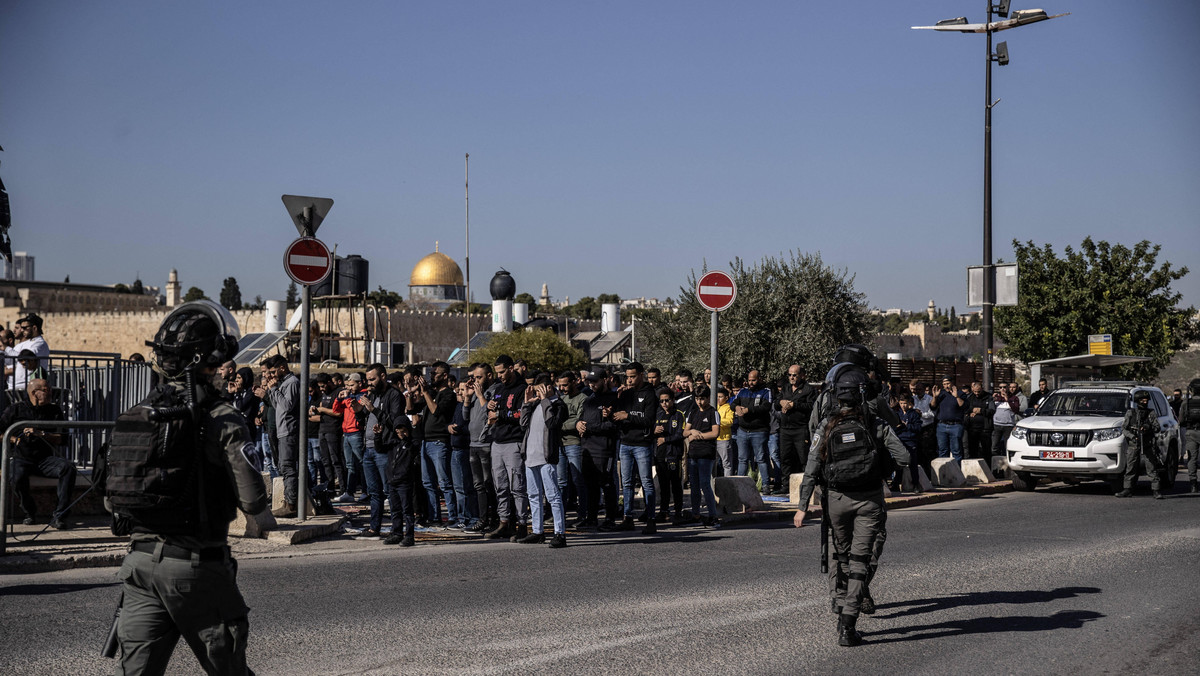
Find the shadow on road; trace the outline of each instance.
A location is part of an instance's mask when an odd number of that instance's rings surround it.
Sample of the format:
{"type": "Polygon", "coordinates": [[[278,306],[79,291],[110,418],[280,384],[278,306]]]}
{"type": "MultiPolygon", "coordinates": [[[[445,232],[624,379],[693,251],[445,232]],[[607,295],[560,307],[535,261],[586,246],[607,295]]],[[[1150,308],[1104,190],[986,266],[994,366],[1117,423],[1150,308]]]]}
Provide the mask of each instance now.
{"type": "Polygon", "coordinates": [[[70,593],[92,589],[110,587],[118,585],[122,583],[115,580],[111,582],[84,583],[32,584],[7,587],[0,587],[0,596],[35,596],[70,593]]]}
{"type": "Polygon", "coordinates": [[[1059,629],[1079,629],[1086,623],[1106,616],[1100,613],[1091,611],[1067,610],[1046,617],[1030,616],[986,617],[888,629],[868,634],[867,643],[877,644],[951,637],[974,634],[982,634],[1004,632],[1025,632],[1048,631],[1059,629]],[[906,634],[889,638],[877,638],[887,634],[906,634]]]}
{"type": "Polygon", "coordinates": [[[1020,604],[1043,603],[1061,599],[1072,598],[1085,594],[1100,593],[1101,589],[1093,587],[1064,587],[1049,591],[1038,590],[1018,591],[1000,591],[976,592],[939,597],[881,604],[877,606],[880,610],[907,608],[885,615],[879,615],[877,619],[889,619],[967,606],[1006,604],[1020,604]]]}

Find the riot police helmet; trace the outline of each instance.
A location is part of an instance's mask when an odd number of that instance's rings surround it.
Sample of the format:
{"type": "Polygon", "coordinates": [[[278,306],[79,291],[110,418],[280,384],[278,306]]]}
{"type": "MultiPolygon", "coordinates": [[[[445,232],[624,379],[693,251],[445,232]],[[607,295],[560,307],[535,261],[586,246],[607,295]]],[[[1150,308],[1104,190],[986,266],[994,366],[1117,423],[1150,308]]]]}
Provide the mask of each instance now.
{"type": "Polygon", "coordinates": [[[1139,390],[1133,393],[1133,398],[1134,402],[1140,404],[1147,402],[1151,399],[1151,393],[1147,390],[1139,390]]]}
{"type": "Polygon", "coordinates": [[[185,370],[215,367],[232,359],[237,351],[240,330],[235,319],[225,308],[209,299],[184,303],[169,313],[160,326],[153,341],[146,341],[147,345],[153,348],[159,368],[169,377],[179,377],[185,370]]]}
{"type": "Polygon", "coordinates": [[[1197,378],[1190,381],[1188,385],[1188,388],[1193,396],[1200,396],[1200,378],[1197,378]]]}

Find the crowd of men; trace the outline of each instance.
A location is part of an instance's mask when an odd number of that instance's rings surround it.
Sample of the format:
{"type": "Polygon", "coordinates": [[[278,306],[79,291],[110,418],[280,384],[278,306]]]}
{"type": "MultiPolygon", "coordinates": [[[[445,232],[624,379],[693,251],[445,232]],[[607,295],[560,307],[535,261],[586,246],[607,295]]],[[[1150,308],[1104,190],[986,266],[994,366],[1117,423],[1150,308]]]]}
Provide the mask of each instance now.
{"type": "MultiPolygon", "coordinates": [[[[410,545],[414,529],[459,529],[489,538],[563,546],[566,530],[635,530],[654,534],[661,523],[719,526],[711,480],[720,476],[753,476],[764,494],[788,494],[791,474],[803,472],[808,456],[810,418],[820,390],[797,364],[775,382],[753,369],[740,378],[723,377],[713,400],[707,370],[698,378],[685,368],[670,376],[636,362],[610,370],[533,373],[523,361],[501,356],[494,364],[474,363],[456,375],[445,362],[435,362],[427,372],[415,365],[393,373],[377,363],[358,373],[317,373],[305,394],[282,356],[266,360],[257,383],[252,370],[226,363],[218,372],[257,440],[267,469],[284,477],[285,503],[275,516],[295,516],[297,472],[309,471],[310,485],[332,491],[334,504],[370,504],[366,536],[383,536],[385,511],[391,510],[392,531],[385,543],[410,545]],[[298,425],[307,425],[308,457],[296,457],[298,425]],[[300,420],[299,396],[307,397],[307,416],[300,420]]],[[[1028,399],[1016,383],[1002,383],[995,394],[983,391],[978,381],[963,389],[947,378],[939,383],[883,383],[888,410],[881,414],[926,472],[933,457],[987,458],[1001,452],[1016,420],[1046,395],[1045,383],[1028,399]]]]}

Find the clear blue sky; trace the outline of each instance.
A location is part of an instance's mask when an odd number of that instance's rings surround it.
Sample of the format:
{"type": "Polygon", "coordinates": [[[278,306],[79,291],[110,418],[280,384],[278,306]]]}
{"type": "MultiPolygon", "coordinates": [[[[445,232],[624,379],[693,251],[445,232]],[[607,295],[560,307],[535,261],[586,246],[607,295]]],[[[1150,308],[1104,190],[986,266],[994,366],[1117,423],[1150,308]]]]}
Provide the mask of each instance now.
{"type": "MultiPolygon", "coordinates": [[[[501,265],[512,272],[520,290],[537,294],[545,281],[556,298],[615,293],[623,297],[675,295],[691,269],[796,249],[820,252],[827,263],[850,270],[873,307],[965,306],[965,266],[981,262],[984,36],[908,29],[955,15],[982,22],[985,1],[711,3],[707,2],[43,2],[2,0],[0,6],[0,170],[12,198],[14,248],[35,254],[39,279],[93,283],[164,283],[169,268],[216,298],[223,277],[236,276],[246,299],[284,296],[283,248],[296,234],[279,200],[283,192],[332,197],[337,201],[319,236],[371,261],[371,282],[405,293],[411,267],[435,245],[461,263],[463,252],[463,155],[470,152],[473,293],[486,301],[486,282],[501,265]]],[[[1131,244],[1144,238],[1163,244],[1165,259],[1195,268],[1178,286],[1188,304],[1200,304],[1200,4],[1189,1],[1046,0],[1030,5],[1073,15],[1005,32],[1012,63],[994,72],[994,189],[995,255],[1012,260],[1011,239],[1076,245],[1086,236],[1131,244]]]]}

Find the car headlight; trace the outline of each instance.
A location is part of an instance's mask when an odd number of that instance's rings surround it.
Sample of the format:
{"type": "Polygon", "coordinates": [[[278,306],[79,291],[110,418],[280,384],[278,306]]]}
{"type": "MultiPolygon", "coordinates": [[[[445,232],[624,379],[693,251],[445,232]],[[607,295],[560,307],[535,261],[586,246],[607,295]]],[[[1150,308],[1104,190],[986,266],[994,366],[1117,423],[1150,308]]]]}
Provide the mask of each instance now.
{"type": "Polygon", "coordinates": [[[1094,433],[1094,439],[1097,441],[1107,441],[1119,438],[1122,436],[1122,426],[1117,426],[1115,427],[1098,430],[1094,433]]]}
{"type": "Polygon", "coordinates": [[[1018,426],[1013,428],[1011,432],[1011,437],[1021,440],[1026,439],[1027,434],[1027,430],[1022,427],[1018,426]]]}

